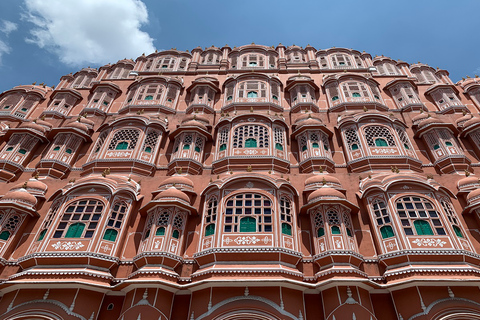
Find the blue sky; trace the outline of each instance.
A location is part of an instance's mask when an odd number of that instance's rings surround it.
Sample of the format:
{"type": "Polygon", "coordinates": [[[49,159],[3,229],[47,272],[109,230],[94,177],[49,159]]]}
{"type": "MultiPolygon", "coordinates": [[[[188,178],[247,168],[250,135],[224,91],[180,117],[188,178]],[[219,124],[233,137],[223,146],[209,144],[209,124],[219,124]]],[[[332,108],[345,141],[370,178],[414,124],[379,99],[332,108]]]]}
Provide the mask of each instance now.
{"type": "Polygon", "coordinates": [[[418,61],[448,70],[453,81],[457,81],[467,75],[480,74],[480,40],[478,22],[479,0],[446,1],[442,0],[391,1],[363,0],[324,1],[284,0],[245,0],[239,1],[221,0],[0,0],[0,93],[17,85],[43,82],[50,86],[57,84],[61,76],[88,66],[96,67],[125,58],[135,58],[143,53],[175,47],[180,50],[190,50],[198,46],[239,46],[253,42],[266,45],[311,45],[318,49],[333,47],[343,47],[352,48],[375,55],[383,55],[413,63],[418,61]]]}

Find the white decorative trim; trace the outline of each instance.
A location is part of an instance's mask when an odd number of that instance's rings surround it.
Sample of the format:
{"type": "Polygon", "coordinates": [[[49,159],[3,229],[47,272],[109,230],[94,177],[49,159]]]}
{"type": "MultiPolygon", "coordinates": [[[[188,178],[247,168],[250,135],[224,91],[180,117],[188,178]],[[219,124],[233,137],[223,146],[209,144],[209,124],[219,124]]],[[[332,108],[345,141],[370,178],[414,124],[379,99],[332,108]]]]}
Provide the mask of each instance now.
{"type": "Polygon", "coordinates": [[[430,312],[432,308],[438,304],[449,301],[453,301],[464,302],[470,303],[480,307],[480,303],[468,299],[462,298],[452,297],[450,298],[446,298],[437,300],[431,303],[423,312],[415,314],[416,315],[411,316],[408,320],[412,320],[419,317],[426,315],[430,312]]]}
{"type": "MultiPolygon", "coordinates": [[[[15,306],[11,309],[6,311],[3,315],[9,313],[13,310],[22,306],[27,305],[38,303],[46,303],[53,304],[59,307],[69,315],[77,318],[81,320],[86,320],[86,318],[76,313],[71,311],[67,306],[60,302],[56,300],[51,300],[49,299],[45,300],[41,299],[43,300],[34,300],[25,302],[15,306]]],[[[28,313],[28,310],[24,311],[28,313]]]]}

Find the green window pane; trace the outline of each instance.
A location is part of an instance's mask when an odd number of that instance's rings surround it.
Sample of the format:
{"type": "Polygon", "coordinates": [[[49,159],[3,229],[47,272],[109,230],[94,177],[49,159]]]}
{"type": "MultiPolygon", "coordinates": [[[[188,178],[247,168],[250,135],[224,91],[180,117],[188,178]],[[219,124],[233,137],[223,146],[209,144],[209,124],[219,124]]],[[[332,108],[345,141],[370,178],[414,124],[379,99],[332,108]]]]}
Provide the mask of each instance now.
{"type": "Polygon", "coordinates": [[[315,148],[319,148],[319,144],[317,142],[313,142],[315,143],[312,143],[312,147],[315,148]]]}
{"type": "Polygon", "coordinates": [[[200,147],[196,146],[195,146],[194,150],[196,151],[194,152],[201,152],[201,151],[200,147]]]}
{"type": "Polygon", "coordinates": [[[222,144],[221,146],[220,144],[220,149],[218,150],[222,151],[226,150],[227,146],[226,144],[222,144]]]}
{"type": "Polygon", "coordinates": [[[107,229],[103,237],[104,240],[113,241],[115,241],[118,234],[118,231],[114,229],[107,229]]]}
{"type": "Polygon", "coordinates": [[[445,145],[450,147],[454,145],[450,142],[448,140],[446,143],[445,141],[445,145]]]}
{"type": "Polygon", "coordinates": [[[336,101],[340,98],[337,96],[333,96],[332,99],[332,101],[336,101]]]}
{"type": "Polygon", "coordinates": [[[378,147],[387,147],[388,145],[387,141],[385,139],[381,138],[377,138],[375,141],[375,145],[378,147]]]}
{"type": "Polygon", "coordinates": [[[0,240],[8,240],[10,236],[10,232],[8,231],[4,231],[0,233],[0,240]]]}
{"type": "Polygon", "coordinates": [[[247,93],[247,97],[250,98],[256,98],[258,97],[258,93],[254,91],[251,91],[247,93]]]}
{"type": "Polygon", "coordinates": [[[240,220],[240,232],[256,232],[256,219],[251,217],[245,217],[240,220]]]}
{"type": "Polygon", "coordinates": [[[275,146],[276,149],[279,150],[283,151],[283,147],[280,143],[276,143],[275,146]]]}
{"type": "Polygon", "coordinates": [[[43,240],[47,232],[47,229],[43,229],[45,230],[42,230],[37,240],[38,241],[39,241],[43,240]]]}
{"type": "Polygon", "coordinates": [[[155,234],[157,236],[161,236],[165,235],[165,227],[158,227],[155,234]]]}
{"type": "Polygon", "coordinates": [[[147,239],[150,235],[150,230],[151,229],[147,230],[145,234],[144,239],[147,239]]]}
{"type": "Polygon", "coordinates": [[[153,96],[151,95],[147,95],[145,98],[145,100],[153,100],[153,96]]]}
{"type": "Polygon", "coordinates": [[[57,146],[53,149],[53,151],[57,151],[61,149],[59,148],[61,147],[57,146]]]}
{"type": "Polygon", "coordinates": [[[12,151],[13,149],[13,147],[9,147],[5,150],[8,151],[12,151]]]}
{"type": "Polygon", "coordinates": [[[383,225],[380,229],[381,234],[383,239],[389,238],[394,236],[394,232],[392,227],[388,225],[384,226],[383,225]]]}
{"type": "Polygon", "coordinates": [[[332,234],[341,234],[340,229],[338,226],[332,226],[331,229],[332,234]]]}
{"type": "Polygon", "coordinates": [[[282,223],[282,234],[288,235],[292,235],[292,229],[291,225],[290,225],[287,223],[282,223]]]}
{"type": "Polygon", "coordinates": [[[214,234],[215,232],[215,224],[210,224],[206,226],[205,231],[205,236],[209,236],[214,234]]]}
{"type": "Polygon", "coordinates": [[[66,152],[68,154],[72,154],[72,150],[70,149],[66,149],[65,153],[66,152]]]}
{"type": "Polygon", "coordinates": [[[245,148],[256,148],[257,146],[257,141],[255,139],[251,138],[250,138],[245,141],[245,148]]]}
{"type": "Polygon", "coordinates": [[[321,237],[325,235],[325,231],[323,227],[322,227],[318,229],[317,232],[317,237],[321,237]]]}
{"type": "Polygon", "coordinates": [[[183,146],[183,150],[189,150],[190,148],[190,144],[186,144],[183,146]]]}
{"type": "Polygon", "coordinates": [[[179,231],[178,230],[174,230],[172,234],[172,237],[176,239],[180,238],[179,237],[179,231]]]}
{"type": "Polygon", "coordinates": [[[228,96],[227,99],[227,101],[230,101],[234,98],[232,96],[228,96]]]}
{"type": "Polygon", "coordinates": [[[150,147],[146,147],[144,151],[147,153],[151,153],[152,152],[152,148],[150,147]]]}
{"type": "Polygon", "coordinates": [[[126,150],[128,147],[128,142],[123,141],[123,142],[118,143],[115,149],[118,150],[126,150]]]}
{"type": "Polygon", "coordinates": [[[256,67],[257,66],[257,62],[249,62],[249,66],[252,67],[256,67]]]}
{"type": "Polygon", "coordinates": [[[436,150],[440,148],[441,147],[437,144],[435,144],[433,148],[435,149],[433,150],[436,150]]]}
{"type": "Polygon", "coordinates": [[[19,151],[17,151],[21,154],[26,154],[26,150],[24,149],[19,149],[19,151]]]}
{"type": "Polygon", "coordinates": [[[307,150],[307,146],[306,145],[302,147],[302,151],[306,151],[307,150]]]}
{"type": "Polygon", "coordinates": [[[352,97],[361,97],[360,93],[354,92],[352,95],[352,97]]]}
{"type": "Polygon", "coordinates": [[[404,147],[404,148],[408,150],[409,148],[409,147],[405,142],[404,147]]]}
{"type": "Polygon", "coordinates": [[[272,96],[273,99],[278,101],[278,97],[275,95],[272,96]]]}
{"type": "Polygon", "coordinates": [[[414,221],[414,226],[417,233],[417,235],[434,235],[433,231],[430,225],[427,221],[423,220],[418,220],[414,221]]]}
{"type": "Polygon", "coordinates": [[[77,223],[70,225],[65,236],[65,238],[79,238],[82,236],[85,225],[84,223],[77,223]]]}
{"type": "Polygon", "coordinates": [[[463,235],[460,228],[459,227],[454,225],[453,227],[455,234],[459,237],[463,238],[463,235]]]}
{"type": "Polygon", "coordinates": [[[352,144],[351,147],[352,152],[354,150],[358,150],[359,148],[358,144],[352,144]]]}
{"type": "Polygon", "coordinates": [[[350,237],[353,237],[352,233],[350,229],[351,228],[346,228],[347,235],[350,237]]]}

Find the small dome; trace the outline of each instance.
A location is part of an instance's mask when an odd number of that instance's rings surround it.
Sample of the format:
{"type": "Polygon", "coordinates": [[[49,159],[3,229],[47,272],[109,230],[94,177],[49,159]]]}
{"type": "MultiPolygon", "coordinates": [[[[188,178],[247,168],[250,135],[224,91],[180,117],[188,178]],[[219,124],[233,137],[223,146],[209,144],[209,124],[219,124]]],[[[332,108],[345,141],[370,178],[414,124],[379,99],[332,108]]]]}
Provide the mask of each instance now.
{"type": "Polygon", "coordinates": [[[83,123],[76,121],[68,124],[67,127],[72,128],[74,128],[84,132],[87,133],[89,132],[89,129],[87,125],[83,123]]]}
{"type": "Polygon", "coordinates": [[[479,179],[479,178],[474,176],[470,176],[459,180],[457,184],[459,189],[461,189],[466,188],[470,186],[478,185],[480,184],[479,179]]]}
{"type": "Polygon", "coordinates": [[[463,126],[464,123],[474,117],[470,114],[466,114],[466,115],[459,118],[455,121],[455,123],[457,127],[459,126],[463,126]]]}
{"type": "Polygon", "coordinates": [[[161,183],[159,187],[162,187],[172,185],[185,185],[189,187],[193,188],[193,182],[189,179],[185,177],[181,176],[173,176],[166,179],[161,183]]]}
{"type": "Polygon", "coordinates": [[[188,203],[190,203],[190,198],[183,192],[179,190],[174,187],[171,187],[166,190],[163,191],[157,195],[153,200],[170,199],[174,198],[182,200],[188,203]]]}
{"type": "Polygon", "coordinates": [[[308,197],[307,201],[309,202],[314,200],[318,198],[335,198],[346,199],[345,195],[339,191],[335,189],[328,187],[322,187],[311,193],[308,197]]]}
{"type": "Polygon", "coordinates": [[[181,127],[198,127],[206,131],[208,131],[207,127],[203,124],[200,122],[196,120],[191,120],[182,123],[181,127]]]}
{"type": "Polygon", "coordinates": [[[475,199],[476,198],[480,197],[480,188],[478,188],[470,192],[467,196],[467,201],[470,202],[470,201],[475,199]]]}
{"type": "Polygon", "coordinates": [[[372,186],[381,186],[383,182],[377,179],[368,179],[367,181],[363,182],[362,189],[364,190],[369,187],[372,186]]]}
{"type": "Polygon", "coordinates": [[[10,191],[2,197],[0,201],[3,202],[18,202],[26,204],[33,206],[36,205],[37,201],[36,197],[31,194],[25,189],[22,188],[14,191],[10,191]]]}
{"type": "Polygon", "coordinates": [[[475,124],[480,123],[480,118],[474,117],[472,116],[470,120],[466,121],[463,125],[464,128],[466,128],[475,124]]]}
{"type": "Polygon", "coordinates": [[[191,115],[189,115],[185,117],[185,119],[181,122],[183,123],[187,122],[191,120],[195,120],[200,122],[204,124],[205,125],[209,125],[210,123],[209,119],[203,116],[195,114],[191,115]]]}
{"type": "Polygon", "coordinates": [[[412,120],[413,123],[416,124],[421,121],[425,119],[429,118],[429,114],[425,112],[423,113],[421,113],[413,117],[412,120]]]}
{"type": "Polygon", "coordinates": [[[13,188],[11,189],[20,189],[22,188],[28,190],[32,189],[44,193],[46,192],[48,188],[46,184],[38,180],[34,179],[30,179],[24,183],[18,184],[13,188]]]}
{"type": "Polygon", "coordinates": [[[320,175],[315,175],[305,180],[305,185],[306,187],[310,185],[317,184],[323,184],[327,185],[332,184],[336,185],[340,187],[342,186],[340,180],[331,175],[325,174],[318,174],[320,175]]]}
{"type": "Polygon", "coordinates": [[[418,125],[418,129],[423,128],[429,125],[433,124],[437,123],[435,124],[443,123],[443,121],[432,117],[431,117],[429,118],[428,118],[419,122],[418,125]]]}
{"type": "Polygon", "coordinates": [[[23,128],[27,128],[32,129],[38,131],[42,133],[45,133],[46,129],[45,127],[41,125],[34,122],[25,122],[19,127],[23,128]]]}

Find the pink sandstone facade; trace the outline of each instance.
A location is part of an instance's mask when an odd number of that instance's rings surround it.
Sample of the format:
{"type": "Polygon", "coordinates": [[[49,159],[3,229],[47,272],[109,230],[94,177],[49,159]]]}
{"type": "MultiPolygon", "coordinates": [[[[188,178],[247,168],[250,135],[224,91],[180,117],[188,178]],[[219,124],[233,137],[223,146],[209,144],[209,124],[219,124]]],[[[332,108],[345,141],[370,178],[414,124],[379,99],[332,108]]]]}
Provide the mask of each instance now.
{"type": "Polygon", "coordinates": [[[344,48],[317,50],[311,46],[270,47],[252,44],[236,48],[196,48],[190,52],[169,50],[63,76],[55,89],[36,84],[19,86],[0,94],[0,319],[47,319],[270,320],[410,319],[423,320],[480,319],[480,129],[480,78],[469,78],[453,84],[447,71],[419,63],[411,64],[344,48]]]}

